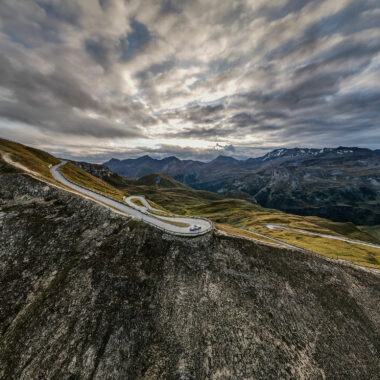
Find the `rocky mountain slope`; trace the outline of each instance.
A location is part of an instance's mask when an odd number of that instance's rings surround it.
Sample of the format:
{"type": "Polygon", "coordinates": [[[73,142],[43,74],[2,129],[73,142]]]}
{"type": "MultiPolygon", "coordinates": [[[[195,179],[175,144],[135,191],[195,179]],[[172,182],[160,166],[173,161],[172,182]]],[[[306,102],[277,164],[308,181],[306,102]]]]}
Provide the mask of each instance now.
{"type": "Polygon", "coordinates": [[[124,179],[104,165],[84,162],[76,161],[71,161],[74,165],[96,177],[101,179],[113,185],[118,186],[125,184],[124,179]]]}
{"type": "Polygon", "coordinates": [[[376,379],[378,375],[380,350],[380,316],[378,308],[380,301],[380,277],[378,272],[344,264],[315,255],[272,247],[246,240],[213,234],[191,239],[172,237],[143,224],[118,215],[100,205],[21,174],[4,163],[0,163],[0,334],[0,379],[226,379],[237,378],[296,379],[305,378],[314,379],[331,378],[376,379]]]}
{"type": "Polygon", "coordinates": [[[103,164],[119,175],[130,177],[139,178],[149,174],[161,172],[167,174],[176,179],[186,184],[193,183],[203,170],[206,164],[202,162],[190,160],[180,160],[173,156],[165,158],[161,160],[154,159],[148,156],[144,156],[136,159],[128,159],[124,160],[112,159],[103,164]]]}
{"type": "Polygon", "coordinates": [[[182,161],[172,156],[162,160],[155,160],[147,156],[134,160],[130,159],[121,161],[113,159],[104,164],[120,175],[137,177],[156,172],[162,172],[196,189],[212,191],[225,195],[247,199],[263,206],[301,215],[314,215],[341,222],[349,221],[359,225],[380,224],[380,153],[368,149],[341,147],[337,148],[311,149],[277,149],[261,157],[241,161],[221,156],[208,163],[193,161],[182,161]]]}
{"type": "MultiPolygon", "coordinates": [[[[172,213],[187,216],[199,216],[209,218],[216,224],[218,229],[226,233],[249,238],[266,242],[281,241],[286,245],[296,246],[301,249],[324,255],[330,258],[348,260],[358,265],[380,268],[380,252],[377,248],[361,244],[348,244],[344,239],[355,240],[376,244],[380,243],[376,235],[376,226],[367,226],[363,232],[363,226],[359,229],[353,223],[338,223],[316,217],[303,217],[292,214],[288,214],[272,209],[267,209],[246,200],[227,198],[212,192],[192,189],[162,173],[147,175],[137,180],[119,176],[98,164],[76,163],[70,162],[59,168],[65,177],[79,185],[112,198],[122,201],[125,196],[136,195],[145,195],[153,207],[161,209],[161,213],[172,213]],[[272,228],[273,224],[288,226],[292,230],[272,228]],[[319,238],[306,233],[300,232],[293,229],[306,230],[318,234],[319,238]],[[334,239],[321,237],[321,234],[334,235],[341,238],[334,239]],[[79,166],[84,167],[88,171],[82,170],[79,166]]],[[[61,186],[61,182],[57,182],[51,172],[50,167],[61,161],[50,154],[18,143],[0,139],[0,155],[7,161],[38,178],[49,183],[61,186]]]]}

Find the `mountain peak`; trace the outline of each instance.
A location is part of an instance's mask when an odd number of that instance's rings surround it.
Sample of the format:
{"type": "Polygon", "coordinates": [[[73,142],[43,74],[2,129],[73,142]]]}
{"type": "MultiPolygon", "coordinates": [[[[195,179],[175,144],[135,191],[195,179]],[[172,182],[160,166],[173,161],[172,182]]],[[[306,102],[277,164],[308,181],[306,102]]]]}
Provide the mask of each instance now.
{"type": "Polygon", "coordinates": [[[145,156],[142,156],[136,159],[136,160],[141,162],[142,161],[153,161],[154,159],[148,155],[143,155],[145,156]]]}
{"type": "Polygon", "coordinates": [[[215,158],[215,159],[210,162],[214,163],[231,163],[238,162],[238,160],[230,156],[219,155],[219,156],[215,158]]]}
{"type": "Polygon", "coordinates": [[[115,158],[111,158],[110,160],[103,163],[102,165],[108,166],[106,165],[110,164],[117,164],[121,162],[120,160],[115,158]]]}
{"type": "Polygon", "coordinates": [[[364,154],[372,152],[370,149],[365,148],[353,147],[348,147],[340,146],[336,148],[324,148],[320,149],[310,148],[284,148],[276,149],[268,153],[263,156],[256,159],[248,159],[247,162],[254,162],[258,160],[263,161],[273,160],[284,157],[291,158],[296,157],[315,156],[319,157],[329,155],[345,155],[349,154],[362,153],[364,154]]]}
{"type": "Polygon", "coordinates": [[[175,156],[168,156],[170,157],[166,157],[160,161],[164,162],[179,161],[181,161],[175,156]]]}
{"type": "Polygon", "coordinates": [[[262,157],[262,161],[270,160],[282,157],[292,157],[305,155],[309,154],[313,154],[318,151],[316,150],[318,149],[300,148],[279,148],[281,149],[276,149],[266,154],[262,157]]]}

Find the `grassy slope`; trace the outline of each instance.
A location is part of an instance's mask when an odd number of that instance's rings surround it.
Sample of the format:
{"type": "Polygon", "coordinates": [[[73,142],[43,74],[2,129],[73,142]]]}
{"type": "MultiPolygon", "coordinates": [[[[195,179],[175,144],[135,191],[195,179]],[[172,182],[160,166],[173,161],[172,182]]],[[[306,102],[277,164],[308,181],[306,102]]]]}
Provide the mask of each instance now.
{"type": "Polygon", "coordinates": [[[342,258],[353,262],[360,265],[380,268],[380,249],[358,245],[336,240],[328,239],[316,236],[308,235],[304,235],[291,231],[277,231],[276,234],[277,238],[305,249],[313,251],[335,259],[342,258]]]}
{"type": "MultiPolygon", "coordinates": [[[[3,153],[8,154],[12,160],[22,165],[28,169],[40,175],[43,179],[53,183],[58,184],[52,176],[50,171],[49,166],[58,164],[60,160],[46,152],[14,142],[0,138],[0,152],[3,153]]],[[[78,184],[100,192],[115,199],[122,200],[124,192],[119,190],[105,182],[93,176],[70,163],[67,163],[64,167],[60,168],[67,178],[78,184]]]]}
{"type": "Polygon", "coordinates": [[[55,182],[51,174],[49,169],[49,165],[53,165],[58,164],[60,160],[46,152],[17,143],[6,140],[0,138],[0,152],[4,153],[9,155],[12,160],[22,165],[28,169],[39,174],[46,179],[55,182]]]}
{"type": "Polygon", "coordinates": [[[219,230],[235,235],[242,236],[247,238],[261,241],[267,243],[273,244],[277,244],[278,245],[277,243],[271,240],[254,234],[247,231],[240,230],[227,224],[215,223],[216,228],[219,230]]]}
{"type": "MultiPolygon", "coordinates": [[[[150,200],[171,212],[184,215],[199,215],[209,218],[218,224],[219,229],[250,238],[249,233],[242,232],[233,228],[245,228],[267,235],[332,258],[343,258],[362,265],[380,268],[380,249],[351,244],[335,240],[322,238],[290,231],[269,230],[265,225],[270,223],[283,225],[331,235],[342,236],[369,242],[380,243],[377,239],[367,233],[362,231],[351,223],[337,223],[317,217],[304,217],[264,208],[244,200],[232,199],[226,199],[216,194],[204,191],[198,191],[188,188],[183,189],[176,188],[162,189],[145,186],[128,185],[128,191],[133,194],[143,194],[150,200]]],[[[252,235],[252,238],[268,242],[267,239],[252,235]]]]}
{"type": "Polygon", "coordinates": [[[379,240],[380,240],[380,225],[375,225],[371,226],[359,226],[358,228],[363,231],[369,234],[379,240]]]}
{"type": "Polygon", "coordinates": [[[95,177],[71,163],[68,163],[60,169],[64,176],[73,182],[77,184],[106,195],[106,196],[122,201],[126,193],[117,189],[106,182],[96,177],[95,177]]]}
{"type": "Polygon", "coordinates": [[[164,188],[179,188],[186,189],[189,187],[175,180],[171,177],[163,173],[153,173],[155,174],[150,174],[142,177],[136,181],[136,185],[155,186],[155,187],[164,188]]]}
{"type": "Polygon", "coordinates": [[[132,199],[131,202],[135,204],[137,206],[141,207],[145,207],[143,203],[142,203],[140,199],[132,199]]]}
{"type": "MultiPolygon", "coordinates": [[[[153,206],[181,215],[198,215],[207,217],[220,224],[222,229],[247,237],[247,233],[236,231],[233,227],[250,229],[324,255],[335,258],[343,258],[351,260],[357,264],[371,266],[380,268],[380,250],[373,248],[350,244],[343,242],[287,231],[270,230],[264,226],[268,223],[280,224],[322,233],[340,235],[355,239],[372,242],[379,242],[376,238],[363,230],[359,229],[351,223],[335,223],[328,220],[316,217],[304,217],[280,212],[275,210],[265,209],[244,200],[232,199],[226,199],[216,194],[204,191],[197,191],[185,186],[169,188],[162,188],[153,186],[130,184],[118,189],[69,163],[62,168],[63,173],[72,181],[88,188],[98,191],[116,199],[122,200],[123,196],[128,194],[145,195],[153,206]]],[[[13,160],[36,172],[49,181],[54,182],[48,166],[58,163],[58,159],[45,152],[5,140],[0,139],[0,151],[9,154],[13,160]]],[[[252,236],[256,239],[264,239],[252,236]]],[[[164,185],[168,185],[167,180],[164,185]]]]}

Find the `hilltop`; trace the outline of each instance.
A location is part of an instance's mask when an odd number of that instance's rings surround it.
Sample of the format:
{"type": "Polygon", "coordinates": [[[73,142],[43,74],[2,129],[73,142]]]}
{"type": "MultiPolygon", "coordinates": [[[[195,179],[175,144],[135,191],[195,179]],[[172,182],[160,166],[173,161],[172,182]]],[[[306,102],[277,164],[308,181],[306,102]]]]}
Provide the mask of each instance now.
{"type": "Polygon", "coordinates": [[[44,151],[37,149],[4,139],[0,138],[0,154],[3,159],[7,158],[17,163],[20,169],[25,170],[25,169],[34,174],[46,179],[53,180],[49,169],[49,165],[54,165],[60,162],[60,160],[48,153],[44,151]]]}
{"type": "MultiPolygon", "coordinates": [[[[375,378],[378,370],[380,280],[378,272],[346,264],[309,253],[290,250],[240,238],[226,236],[218,232],[191,239],[170,236],[145,224],[114,213],[107,208],[50,184],[29,176],[0,160],[0,247],[2,269],[0,273],[0,377],[6,379],[68,378],[89,379],[124,378],[209,378],[222,375],[228,378],[365,378],[375,378]]],[[[218,199],[208,207],[220,206],[216,211],[221,214],[230,201],[248,208],[249,201],[218,199]]],[[[193,190],[173,189],[173,193],[184,191],[198,193],[193,190]]],[[[150,189],[158,194],[165,194],[163,189],[150,189]]]]}
{"type": "Polygon", "coordinates": [[[171,177],[163,173],[152,173],[154,174],[149,174],[138,179],[135,183],[137,185],[149,186],[153,186],[159,188],[171,188],[190,189],[189,187],[185,185],[180,182],[175,180],[171,177]]]}

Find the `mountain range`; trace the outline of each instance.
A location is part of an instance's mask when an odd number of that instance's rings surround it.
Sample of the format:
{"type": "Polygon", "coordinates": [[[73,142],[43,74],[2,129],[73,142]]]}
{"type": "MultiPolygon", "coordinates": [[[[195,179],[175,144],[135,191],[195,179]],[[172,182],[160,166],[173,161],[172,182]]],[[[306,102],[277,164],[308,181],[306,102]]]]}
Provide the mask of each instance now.
{"type": "Polygon", "coordinates": [[[361,244],[352,244],[338,238],[351,238],[369,243],[379,242],[350,223],[335,223],[325,219],[293,215],[261,207],[245,200],[228,198],[211,192],[195,190],[162,173],[148,175],[135,180],[119,176],[103,166],[85,163],[65,163],[46,152],[0,138],[0,379],[85,379],[306,379],[378,379],[380,276],[379,248],[361,244]],[[178,213],[211,219],[216,228],[203,235],[192,237],[173,235],[107,206],[91,195],[92,190],[119,201],[130,194],[141,195],[159,210],[157,220],[164,214],[178,213]],[[53,176],[52,168],[59,164],[66,179],[88,190],[86,194],[68,188],[53,176]],[[272,223],[302,229],[293,231],[272,229],[272,223]]]}
{"type": "Polygon", "coordinates": [[[287,212],[302,215],[315,215],[342,222],[350,221],[356,224],[380,224],[380,152],[364,148],[350,147],[311,149],[307,148],[277,149],[270,152],[261,157],[240,160],[227,156],[220,156],[209,162],[190,160],[181,160],[173,156],[162,159],[156,159],[146,156],[135,159],[118,160],[114,158],[103,164],[121,176],[139,178],[148,174],[162,172],[195,189],[212,191],[233,197],[246,199],[265,207],[274,208],[287,212]]]}

